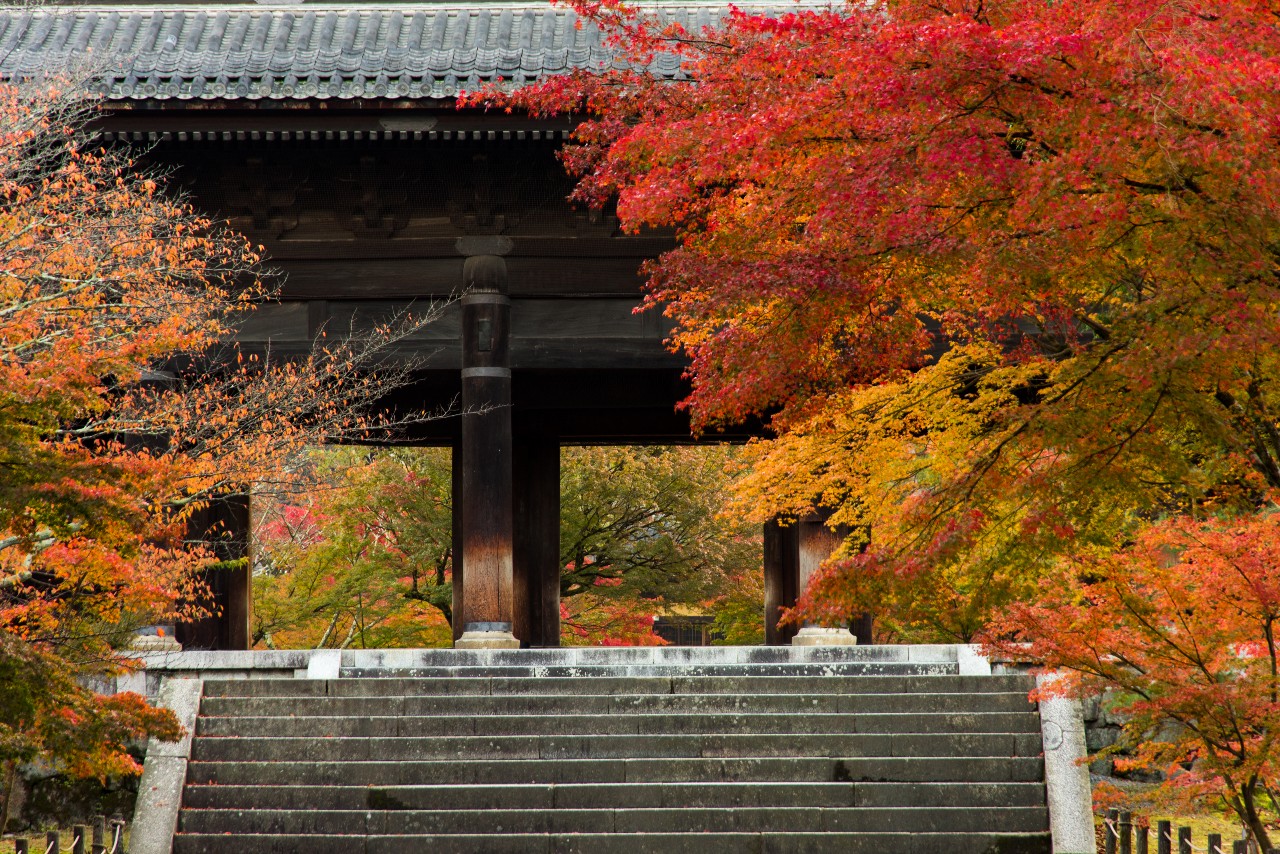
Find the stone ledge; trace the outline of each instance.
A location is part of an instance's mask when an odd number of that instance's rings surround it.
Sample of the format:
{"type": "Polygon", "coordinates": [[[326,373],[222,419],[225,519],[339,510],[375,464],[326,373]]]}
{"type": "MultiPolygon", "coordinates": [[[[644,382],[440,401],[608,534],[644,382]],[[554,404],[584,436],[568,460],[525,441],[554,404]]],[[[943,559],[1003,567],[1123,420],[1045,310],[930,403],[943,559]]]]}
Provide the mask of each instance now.
{"type": "Polygon", "coordinates": [[[709,667],[746,665],[897,664],[934,665],[976,675],[991,666],[968,646],[939,644],[925,645],[656,647],[520,649],[424,649],[211,651],[147,652],[131,656],[142,663],[144,670],[117,678],[114,685],[103,686],[108,690],[134,690],[154,697],[168,676],[209,679],[333,678],[343,672],[405,671],[434,668],[497,667],[598,667],[603,666],[678,667],[709,667]]]}

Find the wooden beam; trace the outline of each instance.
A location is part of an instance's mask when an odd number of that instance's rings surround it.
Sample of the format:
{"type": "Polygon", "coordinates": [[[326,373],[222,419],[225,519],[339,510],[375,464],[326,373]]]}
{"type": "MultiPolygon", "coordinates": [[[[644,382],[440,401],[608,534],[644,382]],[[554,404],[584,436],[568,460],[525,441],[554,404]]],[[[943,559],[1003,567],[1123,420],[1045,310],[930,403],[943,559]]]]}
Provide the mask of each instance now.
{"type": "Polygon", "coordinates": [[[511,132],[510,140],[529,142],[560,141],[576,122],[566,118],[538,118],[527,115],[481,110],[456,110],[450,100],[422,110],[420,101],[390,101],[357,108],[301,102],[188,101],[167,100],[147,109],[132,108],[123,104],[108,102],[93,124],[94,129],[118,134],[149,133],[177,135],[198,133],[213,140],[221,140],[223,131],[229,134],[228,142],[241,141],[246,134],[273,132],[281,141],[290,142],[294,138],[282,139],[280,133],[304,134],[310,131],[385,135],[391,139],[420,142],[424,139],[451,140],[465,132],[469,141],[471,132],[511,132]]]}
{"type": "MultiPolygon", "coordinates": [[[[461,258],[414,258],[348,259],[339,257],[330,259],[296,260],[280,265],[287,277],[281,292],[281,299],[416,299],[445,296],[456,293],[461,258]]],[[[575,258],[555,257],[519,257],[510,259],[508,266],[514,282],[512,296],[570,297],[597,296],[639,296],[643,280],[639,273],[640,262],[634,257],[575,258]]]]}
{"type": "MultiPolygon", "coordinates": [[[[294,261],[325,260],[336,258],[374,260],[404,258],[450,258],[456,267],[460,262],[457,237],[395,237],[387,239],[358,238],[353,236],[337,240],[260,238],[272,263],[286,265],[294,261]]],[[[561,258],[567,265],[602,258],[632,258],[638,263],[674,247],[674,240],[667,236],[510,235],[511,249],[504,255],[509,263],[516,258],[561,258]]]]}

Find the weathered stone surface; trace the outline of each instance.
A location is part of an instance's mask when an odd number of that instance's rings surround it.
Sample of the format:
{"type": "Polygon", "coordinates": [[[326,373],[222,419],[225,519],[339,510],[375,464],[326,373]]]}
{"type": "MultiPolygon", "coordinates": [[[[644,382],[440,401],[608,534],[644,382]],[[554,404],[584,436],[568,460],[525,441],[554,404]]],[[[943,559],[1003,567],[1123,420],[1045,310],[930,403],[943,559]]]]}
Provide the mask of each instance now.
{"type": "MultiPolygon", "coordinates": [[[[1087,771],[1081,764],[1086,754],[1084,724],[1079,701],[1062,697],[1052,697],[1040,703],[1045,763],[1047,797],[1051,816],[1051,830],[1055,854],[1092,854],[1096,849],[1091,800],[1091,789],[1087,771]]],[[[1038,677],[1041,687],[1050,685],[1055,678],[1051,673],[1038,677]]]]}
{"type": "Polygon", "coordinates": [[[148,743],[146,760],[135,807],[131,832],[130,850],[138,854],[168,854],[178,822],[182,791],[192,747],[203,686],[198,678],[173,678],[165,681],[159,690],[158,705],[172,710],[185,733],[177,742],[163,742],[153,738],[148,743]]]}
{"type": "Polygon", "coordinates": [[[800,647],[811,646],[854,646],[857,642],[856,637],[846,628],[824,628],[812,626],[803,626],[791,641],[791,645],[800,647]]]}
{"type": "MultiPolygon", "coordinates": [[[[629,835],[624,842],[626,854],[814,854],[818,852],[839,852],[843,854],[884,854],[891,851],[906,854],[1050,854],[1049,834],[930,833],[746,833],[707,833],[694,835],[650,833],[629,835]]],[[[295,837],[262,835],[237,838],[237,852],[252,854],[413,854],[426,851],[442,854],[619,854],[619,838],[611,834],[549,834],[493,835],[459,835],[358,837],[295,837]]],[[[225,854],[226,837],[217,835],[191,835],[178,838],[175,854],[225,854]]]]}
{"type": "Polygon", "coordinates": [[[507,666],[520,668],[649,665],[672,665],[707,668],[728,665],[759,664],[842,664],[878,662],[949,665],[954,668],[960,656],[966,654],[956,645],[869,645],[850,647],[724,647],[574,648],[511,650],[405,649],[383,650],[330,650],[184,651],[168,653],[144,653],[139,655],[155,687],[161,674],[186,674],[193,677],[246,679],[263,675],[275,679],[307,674],[313,659],[326,659],[338,651],[341,671],[362,676],[385,675],[393,671],[409,671],[422,668],[499,667],[507,666]]]}
{"type": "Polygon", "coordinates": [[[178,820],[187,761],[182,757],[158,756],[148,757],[140,784],[131,831],[130,851],[140,854],[167,854],[171,847],[178,820]]]}
{"type": "Polygon", "coordinates": [[[1049,851],[1040,714],[1027,695],[1028,676],[958,675],[954,647],[926,650],[911,662],[911,650],[861,658],[796,661],[775,652],[743,654],[665,653],[661,662],[652,650],[589,651],[570,666],[541,655],[527,659],[513,651],[453,651],[451,663],[426,651],[378,651],[379,677],[355,678],[344,651],[338,678],[210,682],[187,770],[188,792],[174,851],[458,851],[693,851],[934,852],[1049,851]]]}

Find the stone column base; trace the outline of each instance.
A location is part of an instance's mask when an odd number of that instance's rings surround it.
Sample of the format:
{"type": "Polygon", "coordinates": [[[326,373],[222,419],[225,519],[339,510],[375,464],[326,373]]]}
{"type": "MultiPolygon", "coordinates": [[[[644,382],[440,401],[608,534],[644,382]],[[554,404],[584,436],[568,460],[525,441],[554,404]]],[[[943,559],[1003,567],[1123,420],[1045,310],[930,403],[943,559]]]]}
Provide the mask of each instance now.
{"type": "Polygon", "coordinates": [[[803,626],[792,639],[791,644],[795,646],[845,646],[856,645],[857,641],[856,637],[846,628],[828,628],[813,626],[803,626]]]}
{"type": "Polygon", "coordinates": [[[520,648],[520,642],[512,632],[510,623],[467,623],[464,632],[454,643],[454,649],[516,649],[520,648]]]}
{"type": "Polygon", "coordinates": [[[130,640],[129,649],[146,652],[177,652],[182,650],[182,646],[170,635],[136,635],[130,640]]]}

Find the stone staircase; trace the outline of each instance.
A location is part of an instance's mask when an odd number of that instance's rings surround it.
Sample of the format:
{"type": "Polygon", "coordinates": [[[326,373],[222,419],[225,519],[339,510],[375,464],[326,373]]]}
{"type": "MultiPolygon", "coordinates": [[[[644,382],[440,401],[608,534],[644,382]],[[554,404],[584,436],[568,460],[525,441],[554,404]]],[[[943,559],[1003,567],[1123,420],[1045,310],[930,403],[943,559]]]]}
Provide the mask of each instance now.
{"type": "Polygon", "coordinates": [[[838,852],[888,854],[1050,852],[1039,715],[1026,699],[1031,680],[1018,676],[960,676],[954,662],[914,662],[876,648],[815,649],[758,648],[731,662],[723,653],[637,656],[626,650],[494,652],[418,651],[406,667],[343,667],[338,679],[206,680],[172,849],[178,854],[477,852],[716,854],[720,852],[838,852]]]}

